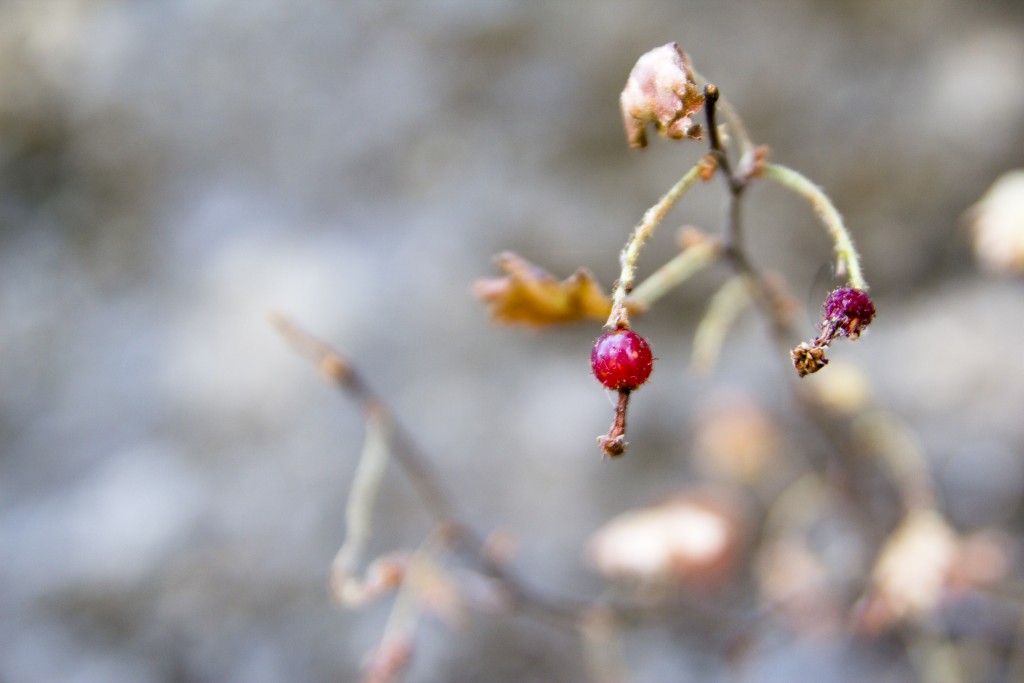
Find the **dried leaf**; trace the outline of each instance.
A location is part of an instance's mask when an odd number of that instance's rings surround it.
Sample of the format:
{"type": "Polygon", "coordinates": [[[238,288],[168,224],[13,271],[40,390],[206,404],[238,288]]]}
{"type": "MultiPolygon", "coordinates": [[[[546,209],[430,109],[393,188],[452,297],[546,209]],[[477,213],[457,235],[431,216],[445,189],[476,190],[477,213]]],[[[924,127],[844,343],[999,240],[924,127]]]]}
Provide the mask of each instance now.
{"type": "Polygon", "coordinates": [[[493,320],[500,323],[540,326],[572,322],[588,318],[604,322],[611,310],[611,301],[587,270],[582,268],[561,282],[541,268],[510,252],[504,252],[494,259],[505,277],[480,279],[474,285],[474,293],[491,308],[493,320]]]}

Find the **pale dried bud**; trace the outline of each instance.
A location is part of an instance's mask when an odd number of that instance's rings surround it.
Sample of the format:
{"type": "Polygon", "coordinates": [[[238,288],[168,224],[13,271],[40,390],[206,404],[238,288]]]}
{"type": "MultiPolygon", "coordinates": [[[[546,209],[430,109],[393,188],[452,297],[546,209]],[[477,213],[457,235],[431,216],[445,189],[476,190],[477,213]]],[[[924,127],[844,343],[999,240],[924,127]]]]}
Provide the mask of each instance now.
{"type": "Polygon", "coordinates": [[[737,516],[722,501],[690,495],[673,499],[657,506],[626,512],[612,519],[593,535],[588,547],[589,560],[596,569],[605,576],[658,583],[671,583],[684,581],[715,582],[725,578],[736,557],[740,543],[740,525],[737,516]]]}
{"type": "Polygon", "coordinates": [[[659,133],[671,139],[701,138],[702,132],[699,124],[694,123],[691,116],[702,109],[704,102],[704,94],[697,86],[686,55],[676,43],[672,42],[652,50],[641,56],[632,69],[620,98],[622,114],[629,145],[636,148],[646,147],[646,126],[653,122],[659,133]]]}
{"type": "Polygon", "coordinates": [[[1024,273],[1024,169],[1002,175],[969,212],[975,256],[982,266],[993,272],[1024,273]]]}

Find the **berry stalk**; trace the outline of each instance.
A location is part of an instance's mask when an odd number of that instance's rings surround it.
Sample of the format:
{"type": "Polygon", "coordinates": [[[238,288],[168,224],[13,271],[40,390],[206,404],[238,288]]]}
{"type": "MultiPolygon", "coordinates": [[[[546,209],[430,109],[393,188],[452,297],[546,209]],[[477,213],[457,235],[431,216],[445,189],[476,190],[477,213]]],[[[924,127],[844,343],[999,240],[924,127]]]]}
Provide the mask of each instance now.
{"type": "Polygon", "coordinates": [[[627,407],[631,392],[647,381],[653,368],[653,352],[645,339],[629,329],[617,329],[605,333],[595,341],[591,356],[592,373],[605,387],[618,391],[618,399],[614,420],[607,434],[598,437],[597,441],[604,453],[611,458],[623,455],[627,444],[625,440],[627,407]]]}
{"type": "Polygon", "coordinates": [[[605,326],[612,329],[629,327],[626,299],[632,290],[636,275],[636,264],[642,247],[675,203],[701,176],[705,166],[698,164],[693,167],[654,205],[648,209],[628,240],[620,256],[621,272],[612,296],[612,310],[605,326]]]}
{"type": "Polygon", "coordinates": [[[847,275],[850,288],[866,291],[868,287],[860,267],[859,258],[852,240],[837,209],[822,189],[797,171],[778,164],[766,163],[763,169],[763,176],[772,179],[806,199],[812,206],[832,238],[839,272],[847,275]]]}

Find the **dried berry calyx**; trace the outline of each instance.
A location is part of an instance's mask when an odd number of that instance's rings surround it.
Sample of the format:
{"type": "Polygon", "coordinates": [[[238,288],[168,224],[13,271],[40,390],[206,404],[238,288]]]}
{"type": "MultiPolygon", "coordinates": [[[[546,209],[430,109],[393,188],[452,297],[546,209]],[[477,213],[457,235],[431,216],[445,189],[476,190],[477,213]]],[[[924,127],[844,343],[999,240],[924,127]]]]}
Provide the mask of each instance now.
{"type": "Polygon", "coordinates": [[[826,345],[821,345],[818,339],[813,343],[802,342],[791,351],[791,358],[799,377],[803,377],[809,374],[812,374],[823,368],[829,362],[826,356],[826,345]]]}
{"type": "Polygon", "coordinates": [[[632,390],[646,382],[653,368],[653,356],[650,346],[644,338],[629,329],[617,329],[605,333],[596,340],[592,349],[591,360],[593,374],[604,386],[614,390],[632,390]]]}
{"type": "Polygon", "coordinates": [[[855,339],[859,336],[863,329],[869,325],[875,314],[875,306],[866,292],[860,289],[850,288],[841,288],[833,291],[828,297],[824,305],[824,331],[831,336],[840,335],[855,339]]]}

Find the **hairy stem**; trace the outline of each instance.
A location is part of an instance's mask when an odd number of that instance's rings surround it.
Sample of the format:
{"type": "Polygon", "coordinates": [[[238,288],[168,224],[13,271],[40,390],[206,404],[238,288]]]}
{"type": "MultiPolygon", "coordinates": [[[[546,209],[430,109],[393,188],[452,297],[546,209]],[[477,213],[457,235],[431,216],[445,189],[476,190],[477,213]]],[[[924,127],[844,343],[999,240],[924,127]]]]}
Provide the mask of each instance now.
{"type": "MultiPolygon", "coordinates": [[[[743,191],[751,178],[741,177],[734,173],[725,150],[718,135],[709,135],[711,152],[719,162],[719,171],[728,190],[726,194],[722,230],[726,258],[735,272],[745,278],[752,299],[771,325],[774,341],[781,350],[788,350],[790,340],[797,336],[790,317],[785,297],[760,271],[748,257],[742,239],[742,224],[741,203],[743,191]]],[[[851,425],[829,418],[811,394],[797,390],[795,394],[798,404],[808,421],[839,457],[832,464],[837,488],[862,508],[864,516],[860,524],[863,536],[877,542],[878,529],[883,529],[887,525],[876,523],[879,512],[870,506],[870,497],[866,490],[869,465],[865,463],[850,434],[851,425]]],[[[718,88],[712,84],[705,86],[705,111],[709,130],[714,130],[718,88]]]]}
{"type": "Polygon", "coordinates": [[[864,290],[868,287],[863,275],[856,250],[851,237],[845,226],[842,218],[832,202],[822,189],[797,171],[778,164],[766,163],[763,170],[763,176],[775,181],[804,198],[809,202],[828,232],[833,242],[837,261],[837,268],[840,274],[846,274],[851,287],[864,290]]]}
{"type": "Polygon", "coordinates": [[[636,263],[643,246],[678,199],[700,178],[703,168],[699,163],[693,167],[654,205],[646,211],[641,221],[635,228],[620,256],[621,272],[612,297],[612,310],[605,327],[613,329],[629,326],[626,299],[632,290],[636,272],[636,263]]]}
{"type": "MultiPolygon", "coordinates": [[[[717,97],[717,105],[721,110],[725,117],[731,131],[735,136],[738,142],[741,154],[746,154],[755,148],[744,123],[736,110],[727,99],[719,94],[717,97]]],[[[693,70],[694,75],[698,82],[706,86],[710,83],[703,75],[695,70],[693,70]]]]}
{"type": "Polygon", "coordinates": [[[635,287],[626,302],[628,306],[646,310],[662,297],[702,270],[717,259],[721,252],[721,245],[716,239],[705,239],[699,243],[690,246],[667,262],[635,287]]]}
{"type": "Polygon", "coordinates": [[[629,389],[619,389],[618,398],[614,420],[607,434],[598,437],[598,443],[606,455],[614,458],[622,455],[625,451],[627,444],[625,440],[626,430],[626,420],[629,398],[631,393],[629,389]]]}
{"type": "Polygon", "coordinates": [[[733,276],[712,297],[705,314],[698,325],[694,337],[694,346],[691,366],[698,372],[708,372],[714,367],[728,331],[739,315],[750,304],[749,289],[745,278],[741,276],[733,276]]]}

